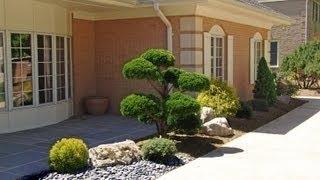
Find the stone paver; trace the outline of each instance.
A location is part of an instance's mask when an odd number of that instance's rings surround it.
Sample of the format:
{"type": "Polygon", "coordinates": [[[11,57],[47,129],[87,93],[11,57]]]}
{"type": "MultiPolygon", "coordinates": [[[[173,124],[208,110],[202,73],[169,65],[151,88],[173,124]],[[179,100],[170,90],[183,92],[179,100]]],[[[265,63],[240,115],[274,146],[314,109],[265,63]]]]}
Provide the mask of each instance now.
{"type": "Polygon", "coordinates": [[[320,164],[320,99],[312,98],[310,102],[300,107],[268,124],[231,142],[226,144],[222,147],[196,160],[161,177],[160,180],[192,180],[196,179],[211,180],[271,180],[320,180],[320,174],[319,170],[320,164]]]}
{"type": "Polygon", "coordinates": [[[81,138],[91,147],[92,147],[105,143],[111,143],[130,139],[135,140],[155,133],[157,129],[153,126],[145,125],[135,120],[113,115],[107,115],[105,116],[93,117],[88,117],[84,119],[75,119],[67,120],[61,123],[41,128],[0,135],[0,180],[6,180],[15,179],[25,175],[48,169],[48,152],[52,144],[62,137],[77,137],[81,138]]]}

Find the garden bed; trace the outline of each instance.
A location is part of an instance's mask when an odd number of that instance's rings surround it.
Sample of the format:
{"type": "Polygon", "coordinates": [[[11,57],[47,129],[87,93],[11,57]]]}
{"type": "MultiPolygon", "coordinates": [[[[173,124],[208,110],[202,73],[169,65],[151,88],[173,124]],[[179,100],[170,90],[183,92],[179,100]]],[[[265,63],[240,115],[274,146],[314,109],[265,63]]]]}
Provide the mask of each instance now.
{"type": "Polygon", "coordinates": [[[230,141],[256,129],[276,119],[281,116],[306,103],[307,102],[302,100],[296,99],[292,99],[290,104],[285,104],[278,101],[273,107],[269,108],[269,112],[254,111],[252,118],[248,119],[234,118],[228,120],[230,125],[234,130],[234,135],[230,137],[207,136],[199,134],[190,136],[188,135],[173,134],[169,134],[170,138],[177,141],[177,145],[178,151],[188,154],[193,157],[197,158],[202,156],[230,141]]]}
{"type": "MultiPolygon", "coordinates": [[[[253,115],[251,119],[245,119],[235,118],[229,119],[230,126],[234,129],[234,135],[229,137],[206,136],[201,134],[191,135],[176,134],[172,133],[168,134],[168,137],[176,142],[176,146],[178,151],[177,155],[164,164],[157,163],[143,160],[129,165],[121,165],[112,167],[100,168],[89,168],[79,173],[73,174],[59,174],[55,172],[50,173],[48,172],[32,175],[21,179],[44,179],[48,180],[53,179],[137,179],[150,180],[155,179],[174,169],[179,167],[220,147],[224,144],[230,141],[256,129],[270,122],[296,108],[304,104],[307,101],[296,99],[292,99],[290,104],[286,104],[278,102],[266,112],[260,112],[254,111],[253,115]]],[[[136,144],[141,145],[146,140],[151,139],[156,136],[151,136],[138,140],[136,144]]]]}

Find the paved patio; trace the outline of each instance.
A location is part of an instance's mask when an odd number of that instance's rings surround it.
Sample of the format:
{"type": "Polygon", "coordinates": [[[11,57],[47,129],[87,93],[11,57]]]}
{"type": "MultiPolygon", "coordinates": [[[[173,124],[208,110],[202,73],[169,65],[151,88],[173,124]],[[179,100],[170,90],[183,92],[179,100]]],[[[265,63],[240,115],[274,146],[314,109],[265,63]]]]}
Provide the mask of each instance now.
{"type": "Polygon", "coordinates": [[[61,123],[41,128],[30,130],[7,134],[0,135],[0,180],[15,179],[18,177],[42,170],[47,168],[48,156],[48,150],[55,141],[63,137],[79,137],[85,140],[91,148],[100,144],[109,143],[130,139],[138,139],[155,133],[157,129],[153,126],[145,125],[137,121],[118,116],[106,115],[108,116],[92,117],[88,117],[84,119],[75,119],[67,120],[61,123]]]}
{"type": "Polygon", "coordinates": [[[319,172],[320,162],[320,99],[309,99],[310,102],[298,108],[270,123],[227,144],[203,157],[196,160],[161,177],[160,180],[192,180],[200,178],[204,180],[271,180],[320,180],[320,174],[319,172]]]}

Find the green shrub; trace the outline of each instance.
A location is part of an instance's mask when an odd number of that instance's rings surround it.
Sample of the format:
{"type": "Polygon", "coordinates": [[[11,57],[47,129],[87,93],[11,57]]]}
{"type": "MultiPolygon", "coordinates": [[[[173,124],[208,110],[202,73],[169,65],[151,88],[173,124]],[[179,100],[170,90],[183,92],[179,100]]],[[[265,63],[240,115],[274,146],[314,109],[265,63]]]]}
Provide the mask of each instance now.
{"type": "Polygon", "coordinates": [[[264,57],[259,61],[257,76],[257,79],[255,83],[254,92],[254,98],[263,99],[265,99],[270,107],[272,105],[276,102],[277,97],[276,90],[275,76],[274,78],[274,76],[270,70],[264,57]]]}
{"type": "Polygon", "coordinates": [[[201,126],[201,121],[198,115],[194,114],[188,114],[184,116],[169,116],[167,122],[168,125],[170,129],[178,133],[190,134],[194,134],[197,133],[197,132],[201,126]]]}
{"type": "Polygon", "coordinates": [[[294,84],[293,82],[282,76],[280,75],[282,74],[277,74],[276,78],[277,88],[277,95],[280,96],[291,96],[296,95],[299,89],[299,86],[294,84]]]}
{"type": "Polygon", "coordinates": [[[198,95],[197,99],[201,106],[204,107],[209,107],[213,108],[215,117],[231,117],[235,116],[240,106],[239,98],[235,94],[234,90],[225,83],[217,80],[213,80],[209,90],[203,92],[198,95]]]}
{"type": "Polygon", "coordinates": [[[205,76],[201,74],[186,72],[181,74],[180,75],[178,81],[179,87],[181,90],[188,91],[198,91],[205,90],[209,89],[210,83],[209,79],[205,76]]]}
{"type": "Polygon", "coordinates": [[[316,86],[320,78],[320,41],[312,41],[314,42],[310,42],[300,45],[295,51],[284,58],[280,68],[280,70],[286,77],[291,78],[298,84],[300,88],[302,88],[307,89],[316,86]]]}
{"type": "Polygon", "coordinates": [[[179,92],[175,92],[168,98],[165,104],[166,109],[166,113],[169,115],[179,116],[183,115],[192,114],[198,113],[200,110],[200,106],[198,102],[193,98],[190,96],[183,94],[179,92]]]}
{"type": "Polygon", "coordinates": [[[175,58],[171,52],[163,49],[150,49],[141,55],[141,57],[150,62],[156,66],[162,66],[166,67],[173,66],[175,61],[175,58]]]}
{"type": "Polygon", "coordinates": [[[171,123],[171,125],[175,124],[178,126],[173,129],[187,127],[188,131],[193,123],[185,121],[180,121],[186,116],[194,116],[198,112],[200,107],[194,98],[181,94],[185,91],[190,91],[197,92],[208,88],[209,80],[204,76],[199,74],[187,72],[181,69],[173,67],[175,59],[172,53],[166,50],[158,49],[150,49],[141,55],[141,57],[129,61],[123,68],[123,75],[128,79],[145,79],[148,84],[152,87],[156,95],[135,95],[126,97],[121,104],[121,111],[122,115],[137,118],[141,121],[147,123],[152,122],[156,124],[158,132],[158,134],[164,135],[169,130],[168,125],[168,119],[172,116],[180,119],[175,121],[180,123],[171,123]],[[187,125],[181,125],[182,122],[190,123],[187,125]]]}
{"type": "Polygon", "coordinates": [[[176,147],[174,142],[168,139],[162,138],[155,138],[145,142],[142,146],[141,151],[142,149],[142,154],[144,159],[160,163],[164,163],[165,162],[169,159],[174,156],[177,151],[176,147]]]}
{"type": "Polygon", "coordinates": [[[244,118],[249,119],[251,118],[253,114],[253,110],[251,106],[247,103],[243,102],[240,102],[240,107],[238,111],[237,112],[236,117],[240,118],[244,118]]]}
{"type": "Polygon", "coordinates": [[[63,138],[55,143],[52,147],[49,153],[49,165],[51,169],[59,173],[74,173],[87,167],[89,155],[88,154],[88,149],[86,145],[82,140],[73,138],[68,138],[70,139],[63,138]]]}
{"type": "Polygon", "coordinates": [[[160,76],[160,72],[159,72],[157,67],[155,66],[150,62],[142,58],[137,58],[133,60],[124,65],[123,70],[122,72],[125,78],[130,79],[142,79],[157,80],[160,76]]]}
{"type": "Polygon", "coordinates": [[[137,118],[140,122],[150,123],[152,118],[157,116],[157,112],[158,113],[160,108],[159,101],[155,96],[149,95],[150,96],[136,94],[132,94],[123,99],[120,105],[120,111],[122,115],[128,117],[137,118]]]}

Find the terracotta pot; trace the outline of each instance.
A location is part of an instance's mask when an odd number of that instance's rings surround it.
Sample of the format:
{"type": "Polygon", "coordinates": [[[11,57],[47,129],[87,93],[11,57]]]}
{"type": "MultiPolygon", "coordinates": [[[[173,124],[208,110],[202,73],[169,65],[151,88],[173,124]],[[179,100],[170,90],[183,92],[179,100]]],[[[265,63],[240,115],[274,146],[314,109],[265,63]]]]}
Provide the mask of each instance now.
{"type": "Polygon", "coordinates": [[[87,99],[86,97],[85,105],[88,113],[92,115],[101,115],[105,114],[108,108],[108,98],[104,97],[88,97],[87,99]]]}

